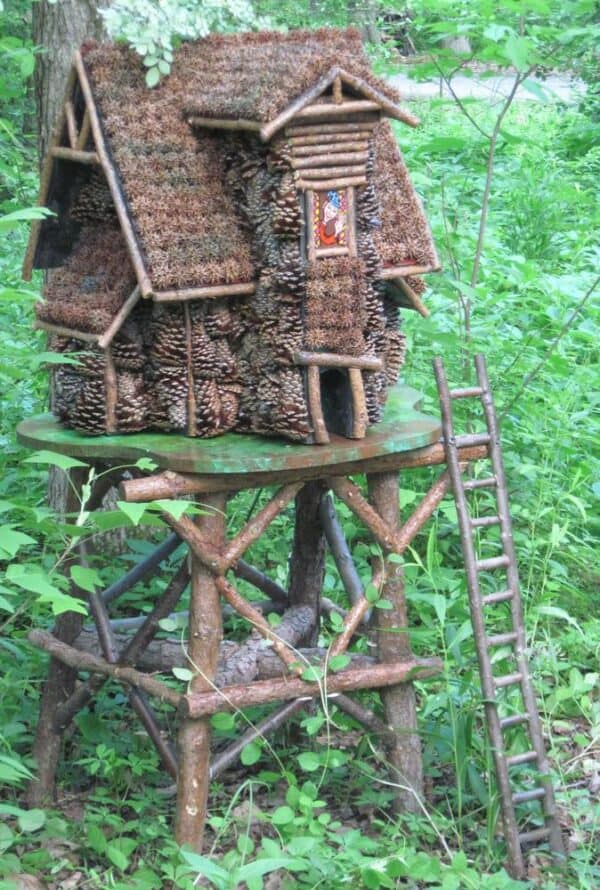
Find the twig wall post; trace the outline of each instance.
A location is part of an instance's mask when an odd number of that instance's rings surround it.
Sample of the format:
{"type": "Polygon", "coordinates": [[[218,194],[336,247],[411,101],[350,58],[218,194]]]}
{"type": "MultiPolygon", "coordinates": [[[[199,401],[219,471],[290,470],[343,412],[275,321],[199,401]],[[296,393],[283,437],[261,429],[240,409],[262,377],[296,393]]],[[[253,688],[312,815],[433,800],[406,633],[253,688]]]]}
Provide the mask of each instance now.
{"type": "MultiPolygon", "coordinates": [[[[179,755],[178,790],[175,823],[175,836],[179,844],[190,844],[196,851],[201,852],[205,824],[209,781],[211,727],[209,717],[197,720],[189,719],[182,721],[178,739],[179,755]]],[[[211,689],[217,670],[220,643],[222,635],[221,600],[214,576],[192,552],[189,630],[189,657],[191,668],[196,674],[190,684],[190,692],[205,692],[211,689]]],[[[206,511],[198,517],[196,524],[200,535],[218,548],[224,544],[226,495],[214,494],[203,498],[203,507],[206,511]]]]}
{"type": "MultiPolygon", "coordinates": [[[[394,769],[394,780],[397,784],[394,804],[399,812],[416,812],[420,810],[419,801],[423,793],[423,780],[421,746],[417,728],[416,704],[414,687],[411,682],[381,690],[387,723],[395,732],[386,746],[389,759],[394,769]]],[[[393,607],[389,610],[375,609],[379,660],[383,663],[412,659],[412,655],[408,635],[408,622],[403,565],[387,560],[390,550],[385,550],[385,579],[381,593],[382,597],[390,601],[393,607]]],[[[399,473],[368,474],[369,500],[396,537],[399,529],[399,473]]]]}

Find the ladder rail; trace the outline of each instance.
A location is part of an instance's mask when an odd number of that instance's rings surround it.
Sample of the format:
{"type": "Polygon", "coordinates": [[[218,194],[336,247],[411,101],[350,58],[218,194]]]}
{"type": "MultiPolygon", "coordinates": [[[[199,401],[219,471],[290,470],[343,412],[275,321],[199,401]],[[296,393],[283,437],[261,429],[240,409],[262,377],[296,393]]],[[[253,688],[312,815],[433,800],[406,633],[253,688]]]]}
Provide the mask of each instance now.
{"type": "Polygon", "coordinates": [[[508,493],[501,450],[498,424],[484,357],[480,354],[475,358],[478,386],[449,390],[442,359],[433,360],[440,401],[446,459],[453,488],[465,566],[470,610],[481,680],[485,711],[499,789],[503,824],[511,869],[517,878],[525,875],[522,844],[547,839],[554,854],[565,855],[539,713],[529,668],[519,577],[508,500],[508,493]],[[457,398],[478,398],[482,405],[487,433],[468,436],[486,443],[493,475],[482,480],[463,480],[456,447],[464,437],[455,435],[451,401],[457,398]],[[472,520],[465,492],[481,488],[494,488],[496,500],[496,517],[472,520]],[[519,833],[514,803],[539,800],[543,809],[545,828],[519,833]],[[503,555],[484,559],[478,558],[473,531],[494,525],[499,527],[503,555]],[[509,601],[512,627],[509,633],[487,634],[483,606],[509,601]],[[511,789],[510,767],[529,762],[535,762],[540,788],[513,793],[511,789]],[[525,713],[500,719],[498,709],[498,690],[515,685],[519,685],[525,713]],[[502,730],[516,725],[525,725],[531,744],[531,751],[507,757],[502,730]],[[490,648],[506,643],[511,646],[516,664],[514,673],[497,676],[493,675],[490,648]],[[499,568],[506,572],[507,590],[482,596],[479,578],[480,572],[499,568]]]}
{"type": "Polygon", "coordinates": [[[508,499],[508,491],[500,443],[498,423],[484,356],[478,353],[474,360],[479,384],[483,391],[481,399],[490,439],[488,448],[493,469],[498,483],[496,491],[498,511],[503,549],[510,559],[506,570],[508,586],[514,593],[511,603],[511,610],[513,629],[517,636],[514,647],[516,663],[522,676],[521,687],[525,708],[529,716],[529,733],[533,748],[537,755],[537,768],[545,794],[543,798],[544,813],[549,821],[551,848],[556,852],[564,852],[562,837],[556,815],[556,806],[541,724],[526,651],[527,646],[519,576],[508,499]]]}
{"type": "Polygon", "coordinates": [[[515,874],[524,875],[524,865],[507,765],[503,756],[503,740],[496,700],[496,689],[488,653],[484,643],[486,632],[483,612],[479,607],[481,592],[477,567],[477,557],[473,540],[468,507],[464,493],[456,448],[450,394],[442,361],[438,357],[433,362],[440,400],[446,459],[453,486],[462,547],[464,556],[471,618],[479,666],[486,718],[491,741],[496,774],[499,786],[502,817],[510,861],[514,864],[515,874]]]}

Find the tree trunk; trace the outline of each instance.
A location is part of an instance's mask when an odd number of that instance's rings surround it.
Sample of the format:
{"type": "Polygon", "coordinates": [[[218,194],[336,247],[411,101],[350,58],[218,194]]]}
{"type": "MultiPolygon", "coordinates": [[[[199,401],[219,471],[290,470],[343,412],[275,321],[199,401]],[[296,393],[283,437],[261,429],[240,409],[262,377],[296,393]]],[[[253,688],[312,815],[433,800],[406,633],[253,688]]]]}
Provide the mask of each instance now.
{"type": "MultiPolygon", "coordinates": [[[[98,10],[108,5],[109,0],[61,0],[52,4],[46,0],[41,0],[32,6],[32,41],[43,50],[36,55],[36,66],[34,74],[34,85],[38,131],[38,147],[40,163],[43,162],[65,93],[65,87],[74,53],[87,38],[102,39],[106,37],[103,22],[98,10]]],[[[49,472],[48,499],[50,507],[63,517],[67,498],[65,474],[51,467],[49,472]]],[[[123,536],[118,533],[112,537],[115,549],[121,549],[123,536]]],[[[109,503],[111,496],[115,500],[114,493],[108,497],[109,503]]]]}
{"type": "Polygon", "coordinates": [[[50,3],[46,0],[40,0],[32,8],[32,34],[34,43],[43,49],[36,57],[36,67],[34,75],[35,94],[38,125],[40,160],[44,157],[64,95],[65,84],[74,53],[86,38],[101,39],[105,37],[103,22],[98,10],[108,5],[108,0],[61,0],[57,3],[50,3]]]}
{"type": "Polygon", "coordinates": [[[348,24],[354,25],[360,29],[364,40],[368,42],[377,44],[381,42],[381,34],[379,30],[377,22],[380,9],[379,3],[375,0],[350,0],[346,6],[348,24]]]}

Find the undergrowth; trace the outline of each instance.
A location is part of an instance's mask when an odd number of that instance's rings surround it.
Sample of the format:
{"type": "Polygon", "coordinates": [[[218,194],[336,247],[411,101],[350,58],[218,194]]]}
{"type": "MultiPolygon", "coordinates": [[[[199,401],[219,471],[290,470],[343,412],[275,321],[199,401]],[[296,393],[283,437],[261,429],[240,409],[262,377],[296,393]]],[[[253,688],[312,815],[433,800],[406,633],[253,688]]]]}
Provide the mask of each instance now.
{"type": "MultiPolygon", "coordinates": [[[[43,339],[31,331],[33,289],[20,283],[19,270],[26,234],[21,225],[6,226],[0,252],[2,427],[0,498],[5,576],[0,587],[0,777],[4,786],[0,808],[0,888],[10,888],[9,874],[39,873],[51,888],[191,888],[202,871],[201,887],[361,887],[518,888],[504,870],[497,795],[485,731],[454,507],[448,499],[416,541],[405,563],[414,650],[444,657],[443,677],[418,685],[427,795],[421,815],[397,817],[391,810],[393,791],[377,741],[335,708],[310,711],[269,742],[247,745],[238,766],[213,786],[207,856],[178,851],[171,839],[172,797],[153,748],[130,717],[122,690],[108,683],[93,709],[82,712],[69,736],[60,776],[61,793],[55,809],[26,811],[21,793],[35,766],[29,755],[45,661],[25,641],[30,627],[52,624],[52,610],[68,592],[58,569],[75,528],[60,524],[45,505],[45,464],[28,462],[13,433],[18,422],[45,409],[47,388],[43,339]]],[[[430,278],[429,319],[411,315],[404,324],[410,342],[404,380],[424,393],[424,410],[438,413],[430,360],[442,354],[452,384],[467,385],[475,352],[485,352],[499,413],[520,568],[532,667],[558,792],[561,821],[571,849],[568,866],[556,872],[542,851],[529,859],[530,880],[543,888],[598,886],[598,730],[599,571],[594,556],[598,538],[598,372],[600,319],[594,295],[585,299],[597,273],[600,163],[596,128],[576,111],[551,104],[516,102],[507,116],[498,144],[489,220],[478,284],[468,284],[475,249],[487,148],[452,102],[421,103],[422,128],[396,131],[435,234],[445,271],[430,278]],[[464,295],[473,302],[469,327],[465,330],[464,295]]],[[[16,212],[34,200],[32,144],[17,130],[9,105],[2,140],[1,214],[16,212]]],[[[289,510],[252,549],[248,558],[285,585],[291,530],[289,510]]],[[[372,544],[341,504],[339,514],[365,580],[372,544]]],[[[147,553],[151,541],[132,538],[129,552],[98,568],[103,584],[147,553]]],[[[429,486],[430,474],[424,469],[402,475],[402,505],[407,510],[429,486]]],[[[124,614],[146,609],[164,583],[157,579],[149,590],[139,586],[119,607],[124,614]]],[[[213,717],[217,740],[232,738],[248,725],[239,715],[213,717]]],[[[344,605],[344,596],[332,562],[327,564],[324,594],[344,605]]],[[[238,498],[234,525],[251,510],[253,494],[238,498]]],[[[123,513],[104,522],[132,526],[123,513]]],[[[336,626],[321,628],[321,642],[326,644],[336,626]]],[[[377,696],[363,692],[365,702],[378,709],[377,696]]],[[[492,113],[474,102],[480,121],[492,113]]]]}

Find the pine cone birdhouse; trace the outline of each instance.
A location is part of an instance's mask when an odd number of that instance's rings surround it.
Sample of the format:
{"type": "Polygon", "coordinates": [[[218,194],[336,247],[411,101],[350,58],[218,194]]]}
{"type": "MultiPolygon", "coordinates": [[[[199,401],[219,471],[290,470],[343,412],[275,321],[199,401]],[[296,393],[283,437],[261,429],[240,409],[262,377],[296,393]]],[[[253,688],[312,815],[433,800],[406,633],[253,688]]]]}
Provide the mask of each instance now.
{"type": "Polygon", "coordinates": [[[89,435],[155,429],[209,438],[233,430],[283,436],[299,442],[327,442],[331,434],[359,438],[380,418],[389,388],[394,385],[406,351],[397,307],[423,309],[421,275],[440,266],[427,224],[387,118],[413,127],[418,121],[399,105],[397,92],[372,74],[357,31],[318,30],[210,36],[177,48],[170,74],[155,91],[146,87],[142,62],[122,45],[84,44],[71,77],[74,119],[58,126],[40,199],[55,215],[34,223],[23,272],[27,278],[34,267],[49,269],[43,302],[37,309],[37,325],[49,332],[66,362],[54,366],[56,412],[63,423],[89,435]]]}

